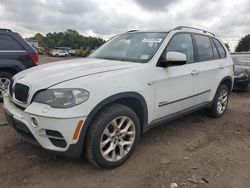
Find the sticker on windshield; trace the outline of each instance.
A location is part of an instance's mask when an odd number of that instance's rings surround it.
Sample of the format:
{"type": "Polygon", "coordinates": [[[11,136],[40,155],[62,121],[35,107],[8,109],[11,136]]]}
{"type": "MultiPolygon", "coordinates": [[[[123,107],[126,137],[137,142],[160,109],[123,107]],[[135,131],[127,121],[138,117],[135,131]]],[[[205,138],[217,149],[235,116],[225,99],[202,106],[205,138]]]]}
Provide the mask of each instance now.
{"type": "Polygon", "coordinates": [[[163,40],[160,38],[145,38],[141,41],[143,42],[148,43],[159,43],[163,40]]]}

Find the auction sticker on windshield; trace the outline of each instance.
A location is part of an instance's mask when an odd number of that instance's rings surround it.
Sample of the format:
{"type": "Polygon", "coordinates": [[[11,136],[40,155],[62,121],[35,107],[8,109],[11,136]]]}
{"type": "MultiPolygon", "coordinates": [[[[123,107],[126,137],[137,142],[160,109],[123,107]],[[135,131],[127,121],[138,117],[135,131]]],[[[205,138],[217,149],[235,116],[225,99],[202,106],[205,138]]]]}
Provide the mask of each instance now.
{"type": "Polygon", "coordinates": [[[150,43],[159,43],[163,40],[160,38],[145,38],[141,41],[143,42],[150,43]]]}

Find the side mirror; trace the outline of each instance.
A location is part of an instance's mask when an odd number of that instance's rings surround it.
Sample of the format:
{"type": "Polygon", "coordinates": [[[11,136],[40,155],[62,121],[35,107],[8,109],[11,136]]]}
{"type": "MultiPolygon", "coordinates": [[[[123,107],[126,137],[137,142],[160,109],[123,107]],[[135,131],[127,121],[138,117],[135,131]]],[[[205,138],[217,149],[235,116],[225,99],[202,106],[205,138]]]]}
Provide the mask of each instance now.
{"type": "Polygon", "coordinates": [[[166,59],[165,67],[168,66],[178,66],[186,64],[187,60],[187,58],[185,54],[177,52],[167,52],[166,55],[165,59],[166,59]]]}

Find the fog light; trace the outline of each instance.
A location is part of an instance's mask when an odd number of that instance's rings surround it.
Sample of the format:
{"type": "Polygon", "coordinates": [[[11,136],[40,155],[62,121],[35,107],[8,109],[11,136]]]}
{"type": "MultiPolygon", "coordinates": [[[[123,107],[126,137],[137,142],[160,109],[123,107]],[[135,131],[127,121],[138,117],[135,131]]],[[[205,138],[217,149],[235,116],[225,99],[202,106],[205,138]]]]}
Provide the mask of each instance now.
{"type": "Polygon", "coordinates": [[[36,117],[31,117],[32,125],[35,127],[39,126],[38,125],[38,119],[37,121],[36,117]]]}

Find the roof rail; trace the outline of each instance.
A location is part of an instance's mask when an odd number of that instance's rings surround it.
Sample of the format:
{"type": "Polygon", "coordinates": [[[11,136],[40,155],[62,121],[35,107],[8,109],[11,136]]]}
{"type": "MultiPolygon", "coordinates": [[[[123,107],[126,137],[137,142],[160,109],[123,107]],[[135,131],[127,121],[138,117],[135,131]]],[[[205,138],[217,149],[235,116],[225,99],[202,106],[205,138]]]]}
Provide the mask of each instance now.
{"type": "Polygon", "coordinates": [[[138,30],[131,30],[127,31],[127,33],[131,32],[140,31],[138,30]]]}
{"type": "Polygon", "coordinates": [[[3,28],[0,28],[0,31],[3,31],[12,32],[12,30],[3,28]]]}
{"type": "Polygon", "coordinates": [[[214,36],[215,36],[215,34],[211,32],[201,29],[192,27],[184,26],[179,26],[173,29],[174,30],[181,30],[187,28],[185,29],[190,29],[202,31],[204,33],[210,34],[214,36]]]}

